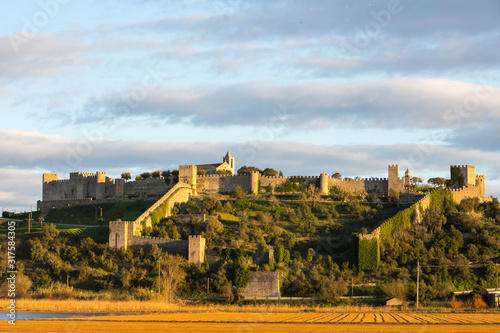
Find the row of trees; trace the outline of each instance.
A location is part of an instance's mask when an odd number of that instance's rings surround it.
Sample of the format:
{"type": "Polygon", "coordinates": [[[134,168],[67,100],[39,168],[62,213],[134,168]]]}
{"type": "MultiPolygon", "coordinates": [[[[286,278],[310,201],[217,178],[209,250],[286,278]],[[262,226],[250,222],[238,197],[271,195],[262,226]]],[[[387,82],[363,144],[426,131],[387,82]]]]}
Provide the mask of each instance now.
{"type": "MultiPolygon", "coordinates": [[[[158,178],[162,177],[164,178],[177,177],[179,173],[180,172],[176,169],[175,169],[171,171],[169,170],[158,170],[150,172],[144,172],[136,176],[135,179],[137,181],[146,179],[151,178],[158,178]]],[[[124,172],[120,175],[122,179],[128,180],[132,179],[131,173],[129,172],[124,172]]]]}
{"type": "Polygon", "coordinates": [[[277,171],[271,168],[266,168],[262,170],[254,166],[247,166],[245,165],[238,169],[237,174],[240,175],[250,174],[252,172],[259,172],[261,175],[271,177],[279,176],[283,176],[283,172],[281,171],[277,171]]]}

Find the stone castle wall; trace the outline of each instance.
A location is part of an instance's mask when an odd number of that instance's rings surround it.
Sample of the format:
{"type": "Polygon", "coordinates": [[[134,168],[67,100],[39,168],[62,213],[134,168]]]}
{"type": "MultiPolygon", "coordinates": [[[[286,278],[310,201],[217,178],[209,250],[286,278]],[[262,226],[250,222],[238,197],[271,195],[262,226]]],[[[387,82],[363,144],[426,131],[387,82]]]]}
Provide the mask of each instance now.
{"type": "Polygon", "coordinates": [[[206,175],[202,176],[197,176],[197,192],[202,193],[220,193],[218,192],[226,193],[230,192],[233,188],[239,185],[243,191],[247,192],[251,192],[251,175],[224,176],[226,175],[206,175]]]}
{"type": "Polygon", "coordinates": [[[109,246],[118,248],[123,247],[130,247],[133,249],[149,244],[155,244],[167,252],[174,254],[179,254],[187,257],[189,261],[197,263],[204,262],[205,244],[205,239],[198,236],[190,236],[188,241],[184,240],[173,240],[156,237],[141,236],[144,226],[151,226],[151,215],[163,205],[169,203],[165,212],[165,217],[170,215],[171,209],[174,205],[180,202],[185,202],[191,199],[193,189],[189,184],[178,183],[173,187],[134,221],[113,221],[109,222],[109,246]]]}
{"type": "Polygon", "coordinates": [[[270,186],[270,185],[274,187],[272,188],[275,188],[281,185],[287,181],[289,177],[281,176],[270,177],[266,176],[260,176],[260,184],[261,188],[264,188],[270,186]]]}
{"type": "Polygon", "coordinates": [[[188,201],[192,198],[193,192],[191,186],[182,183],[178,183],[172,187],[172,188],[150,207],[138,217],[134,222],[141,226],[143,221],[146,221],[146,227],[151,227],[151,215],[162,205],[166,202],[169,204],[165,212],[165,217],[170,216],[171,210],[175,204],[188,201]]]}
{"type": "Polygon", "coordinates": [[[490,201],[491,199],[485,197],[485,175],[476,175],[475,178],[475,185],[466,185],[460,188],[456,189],[451,189],[452,195],[453,195],[453,199],[456,204],[459,204],[463,199],[467,198],[471,198],[478,197],[485,201],[490,201]]]}
{"type": "Polygon", "coordinates": [[[175,240],[156,237],[138,236],[134,236],[130,239],[129,246],[132,249],[137,249],[144,246],[148,244],[152,245],[155,244],[164,251],[170,254],[177,254],[188,258],[188,248],[189,244],[187,240],[175,240]]]}
{"type": "Polygon", "coordinates": [[[138,181],[134,181],[124,182],[123,188],[123,195],[162,195],[166,193],[173,186],[166,182],[164,178],[155,178],[151,177],[146,179],[138,181]]]}
{"type": "Polygon", "coordinates": [[[368,194],[387,195],[388,193],[388,180],[385,178],[356,179],[336,179],[330,178],[328,184],[329,188],[335,186],[341,190],[348,193],[368,194]]]}
{"type": "Polygon", "coordinates": [[[106,176],[106,173],[102,172],[98,172],[94,174],[90,173],[84,173],[76,172],[70,174],[70,179],[59,180],[58,175],[56,174],[44,174],[43,178],[42,201],[48,201],[91,198],[96,199],[102,199],[108,197],[115,197],[123,195],[123,180],[119,179],[115,180],[106,176]]]}
{"type": "Polygon", "coordinates": [[[279,272],[263,272],[260,271],[256,272],[251,272],[249,282],[243,293],[243,297],[246,299],[262,298],[271,297],[280,297],[279,278],[279,272]]]}

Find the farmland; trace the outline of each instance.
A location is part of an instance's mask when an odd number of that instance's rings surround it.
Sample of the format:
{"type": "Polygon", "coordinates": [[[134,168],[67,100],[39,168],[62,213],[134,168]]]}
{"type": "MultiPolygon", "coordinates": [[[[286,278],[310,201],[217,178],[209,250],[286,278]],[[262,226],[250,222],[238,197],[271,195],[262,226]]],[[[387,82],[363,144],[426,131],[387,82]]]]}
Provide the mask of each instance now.
{"type": "Polygon", "coordinates": [[[233,312],[205,312],[203,313],[175,313],[140,315],[111,316],[88,318],[70,318],[53,320],[49,319],[17,322],[14,332],[28,332],[33,331],[40,332],[67,331],[90,332],[96,329],[108,332],[128,331],[147,332],[155,330],[170,331],[181,331],[224,332],[228,331],[243,332],[300,332],[312,330],[316,332],[364,332],[368,330],[376,332],[397,332],[406,331],[410,329],[419,332],[482,332],[500,324],[500,313],[413,313],[409,312],[393,313],[376,313],[332,312],[323,313],[297,312],[293,313],[233,312]]]}

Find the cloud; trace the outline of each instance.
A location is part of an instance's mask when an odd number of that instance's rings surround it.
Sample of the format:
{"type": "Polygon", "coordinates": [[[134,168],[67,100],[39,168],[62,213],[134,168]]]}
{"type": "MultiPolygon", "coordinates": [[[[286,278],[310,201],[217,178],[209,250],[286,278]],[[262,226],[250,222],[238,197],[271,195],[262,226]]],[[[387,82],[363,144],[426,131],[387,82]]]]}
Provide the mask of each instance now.
{"type": "Polygon", "coordinates": [[[16,170],[0,168],[0,182],[2,185],[0,191],[0,207],[5,210],[12,211],[27,211],[32,203],[34,209],[36,209],[36,201],[41,199],[41,182],[42,178],[41,174],[23,170],[16,170]]]}
{"type": "Polygon", "coordinates": [[[72,41],[68,40],[61,36],[45,34],[35,34],[30,38],[23,37],[23,33],[18,33],[0,36],[2,43],[0,43],[0,78],[9,79],[16,79],[37,76],[47,76],[52,75],[70,66],[94,63],[94,60],[83,56],[82,52],[88,50],[89,46],[84,43],[72,41]],[[26,43],[20,45],[17,50],[12,44],[20,38],[26,43]]]}
{"type": "Polygon", "coordinates": [[[0,130],[0,149],[3,155],[0,166],[0,179],[2,186],[0,193],[0,206],[10,209],[14,207],[24,207],[40,198],[41,176],[42,172],[57,172],[62,180],[68,177],[69,172],[80,171],[90,172],[105,171],[112,177],[119,177],[122,172],[128,171],[135,175],[145,171],[176,168],[181,164],[198,164],[219,162],[228,149],[236,158],[236,168],[246,165],[254,165],[262,169],[269,167],[281,170],[287,175],[318,175],[323,172],[330,174],[338,172],[345,176],[356,177],[387,177],[387,164],[399,164],[401,175],[406,168],[410,169],[414,175],[426,179],[437,176],[449,178],[449,165],[467,164],[476,166],[477,174],[486,174],[488,195],[500,195],[495,191],[500,183],[496,176],[499,172],[500,158],[496,152],[481,151],[476,149],[462,149],[450,146],[409,144],[375,145],[370,144],[358,145],[311,144],[295,142],[277,141],[250,141],[237,144],[226,142],[199,142],[195,141],[177,142],[167,142],[108,140],[95,137],[91,139],[75,139],[17,130],[0,130]],[[490,190],[488,184],[494,185],[490,190]]]}
{"type": "Polygon", "coordinates": [[[74,123],[98,121],[118,117],[128,117],[138,119],[147,119],[152,118],[172,124],[187,123],[197,126],[208,126],[215,127],[244,124],[248,126],[261,126],[270,122],[276,115],[274,111],[279,107],[284,115],[282,121],[286,126],[301,128],[316,128],[319,123],[323,127],[378,128],[441,128],[458,129],[464,127],[475,127],[500,119],[500,88],[494,86],[439,79],[402,79],[382,81],[353,82],[340,84],[326,81],[280,85],[265,81],[257,81],[219,86],[214,88],[198,88],[170,89],[160,88],[148,92],[141,102],[134,103],[132,108],[117,95],[104,95],[98,98],[92,98],[75,115],[69,115],[74,123]]]}

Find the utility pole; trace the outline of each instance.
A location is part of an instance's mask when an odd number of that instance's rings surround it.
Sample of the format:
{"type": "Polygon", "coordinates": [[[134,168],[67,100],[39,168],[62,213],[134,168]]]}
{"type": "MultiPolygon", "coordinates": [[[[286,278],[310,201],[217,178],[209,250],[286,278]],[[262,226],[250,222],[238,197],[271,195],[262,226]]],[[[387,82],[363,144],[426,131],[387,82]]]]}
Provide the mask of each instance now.
{"type": "Polygon", "coordinates": [[[416,308],[418,311],[419,303],[419,274],[420,268],[419,259],[417,262],[417,286],[416,303],[416,308]]]}
{"type": "Polygon", "coordinates": [[[499,265],[495,264],[496,270],[496,291],[498,291],[498,266],[499,265]]]}
{"type": "Polygon", "coordinates": [[[209,289],[210,283],[209,285],[210,278],[207,278],[207,299],[209,296],[209,289]]]}
{"type": "Polygon", "coordinates": [[[158,262],[158,291],[159,295],[161,291],[160,274],[161,264],[162,261],[160,260],[155,261],[158,262]]]}
{"type": "Polygon", "coordinates": [[[32,204],[31,206],[31,211],[28,218],[28,233],[30,233],[30,229],[32,214],[32,204]]]}
{"type": "Polygon", "coordinates": [[[351,300],[353,297],[353,277],[351,274],[351,300]]]}

